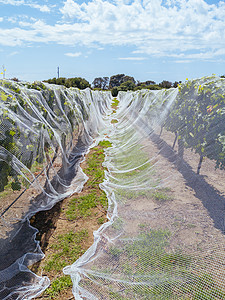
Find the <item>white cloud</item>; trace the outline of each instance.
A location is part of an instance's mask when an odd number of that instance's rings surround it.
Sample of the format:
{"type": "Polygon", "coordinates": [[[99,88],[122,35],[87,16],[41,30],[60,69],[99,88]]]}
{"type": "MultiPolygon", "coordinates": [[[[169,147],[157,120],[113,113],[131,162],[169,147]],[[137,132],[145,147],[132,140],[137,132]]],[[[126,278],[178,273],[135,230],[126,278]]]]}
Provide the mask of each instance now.
{"type": "Polygon", "coordinates": [[[33,3],[35,4],[29,3],[26,4],[26,5],[33,8],[38,9],[42,12],[50,12],[51,10],[49,9],[51,8],[46,5],[41,5],[37,4],[33,3]]]}
{"type": "Polygon", "coordinates": [[[136,61],[140,61],[148,59],[145,57],[121,57],[117,59],[121,60],[136,61]]]}
{"type": "Polygon", "coordinates": [[[24,4],[24,0],[0,0],[0,3],[13,5],[20,6],[18,5],[23,5],[24,4]]]}
{"type": "Polygon", "coordinates": [[[3,22],[3,17],[0,17],[0,22],[3,22]]]}
{"type": "MultiPolygon", "coordinates": [[[[56,19],[55,24],[49,25],[45,20],[22,22],[18,27],[7,29],[0,29],[0,44],[15,46],[27,43],[40,42],[44,43],[53,42],[60,44],[69,45],[73,46],[78,44],[90,47],[104,47],[108,45],[118,46],[135,46],[136,50],[132,54],[140,54],[141,61],[145,55],[161,57],[166,56],[180,61],[185,60],[209,60],[224,55],[225,49],[225,3],[221,1],[216,5],[209,5],[203,0],[171,0],[163,1],[167,4],[162,5],[162,0],[117,0],[113,1],[99,0],[93,0],[79,4],[73,0],[65,0],[60,11],[62,15],[62,19],[56,19]]],[[[28,1],[22,0],[17,1],[13,0],[0,0],[0,3],[6,3],[16,5],[28,5],[47,12],[50,7],[28,1]]],[[[132,57],[122,58],[119,59],[134,60],[132,57]]]]}
{"type": "Polygon", "coordinates": [[[64,55],[71,57],[77,57],[81,56],[82,53],[80,52],[77,52],[73,53],[67,53],[64,55]]]}
{"type": "Polygon", "coordinates": [[[0,3],[2,3],[6,5],[8,4],[9,5],[17,6],[24,5],[40,10],[42,12],[50,12],[50,7],[49,7],[46,5],[42,5],[35,3],[31,2],[33,1],[16,0],[0,0],[0,3]]]}

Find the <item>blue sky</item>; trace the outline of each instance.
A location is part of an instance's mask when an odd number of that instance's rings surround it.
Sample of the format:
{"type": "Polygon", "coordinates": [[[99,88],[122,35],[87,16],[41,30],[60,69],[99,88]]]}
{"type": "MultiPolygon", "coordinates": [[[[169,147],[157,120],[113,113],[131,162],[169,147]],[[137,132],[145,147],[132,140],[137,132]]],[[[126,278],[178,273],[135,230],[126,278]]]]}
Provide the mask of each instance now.
{"type": "Polygon", "coordinates": [[[152,80],[159,82],[163,80],[176,81],[195,78],[213,74],[220,75],[225,74],[225,1],[201,0],[116,0],[112,1],[100,0],[83,1],[79,0],[0,0],[0,69],[3,64],[6,70],[6,79],[15,77],[26,81],[43,80],[57,76],[57,67],[60,66],[60,77],[84,77],[91,83],[95,77],[109,76],[121,73],[132,76],[137,80],[143,81],[152,80]]]}

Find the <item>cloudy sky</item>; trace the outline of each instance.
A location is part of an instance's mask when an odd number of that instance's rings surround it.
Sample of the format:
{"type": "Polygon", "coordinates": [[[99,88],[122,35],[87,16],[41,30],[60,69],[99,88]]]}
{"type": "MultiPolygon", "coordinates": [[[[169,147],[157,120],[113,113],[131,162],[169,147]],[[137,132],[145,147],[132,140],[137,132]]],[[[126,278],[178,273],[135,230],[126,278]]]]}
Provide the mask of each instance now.
{"type": "Polygon", "coordinates": [[[16,77],[25,81],[43,80],[57,76],[57,67],[60,67],[60,77],[84,77],[91,83],[95,77],[106,76],[122,73],[132,76],[141,81],[152,80],[159,82],[163,80],[176,81],[194,78],[212,74],[221,75],[225,74],[225,1],[207,0],[115,0],[112,1],[101,0],[0,0],[0,69],[4,64],[6,71],[6,78],[16,77]]]}

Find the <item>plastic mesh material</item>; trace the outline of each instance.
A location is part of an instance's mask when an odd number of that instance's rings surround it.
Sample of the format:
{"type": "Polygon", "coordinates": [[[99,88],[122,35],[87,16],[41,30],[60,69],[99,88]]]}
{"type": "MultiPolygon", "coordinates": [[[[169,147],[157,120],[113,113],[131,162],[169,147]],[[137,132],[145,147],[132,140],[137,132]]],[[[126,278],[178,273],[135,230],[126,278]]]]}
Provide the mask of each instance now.
{"type": "Polygon", "coordinates": [[[1,82],[1,145],[0,154],[1,172],[8,170],[6,165],[12,166],[9,176],[15,187],[23,177],[30,187],[27,192],[32,193],[35,189],[36,197],[22,197],[7,210],[9,203],[4,199],[1,221],[0,266],[0,299],[29,299],[41,293],[49,283],[48,279],[39,277],[28,271],[27,266],[43,256],[34,240],[36,232],[29,224],[28,218],[38,210],[47,209],[74,191],[79,191],[87,179],[80,169],[79,164],[86,150],[99,140],[108,139],[113,145],[105,151],[106,157],[104,164],[107,169],[101,188],[106,192],[108,199],[108,222],[102,225],[94,234],[94,242],[87,252],[72,265],[64,268],[64,273],[72,276],[74,299],[225,299],[224,237],[225,179],[225,124],[224,120],[225,104],[225,80],[213,76],[185,82],[176,89],[155,91],[145,90],[134,92],[120,92],[118,98],[118,109],[109,107],[112,101],[110,93],[102,92],[81,91],[48,85],[37,84],[30,89],[26,84],[15,85],[11,82],[1,82]],[[16,143],[4,144],[4,140],[12,136],[16,143]],[[42,163],[42,168],[36,176],[37,169],[42,163]]]}
{"type": "Polygon", "coordinates": [[[223,168],[224,160],[224,136],[225,132],[224,111],[224,94],[225,90],[224,79],[212,77],[185,82],[177,89],[120,93],[118,110],[110,118],[119,120],[104,131],[113,146],[106,150],[105,165],[108,169],[105,182],[101,185],[109,197],[108,223],[104,224],[95,234],[95,242],[88,252],[71,266],[65,268],[63,273],[71,275],[74,285],[73,292],[76,299],[225,299],[224,236],[224,181],[225,177],[224,170],[215,167],[223,168]],[[205,157],[201,167],[198,159],[203,156],[205,157]]]}
{"type": "Polygon", "coordinates": [[[82,171],[79,164],[89,146],[93,144],[100,128],[105,124],[102,119],[111,100],[111,93],[92,92],[88,89],[81,91],[77,89],[67,89],[63,87],[44,84],[39,82],[31,85],[27,83],[16,83],[4,80],[0,82],[0,192],[0,247],[0,299],[30,299],[40,294],[49,284],[49,279],[36,276],[27,267],[44,257],[38,244],[35,240],[37,230],[30,225],[29,218],[38,211],[50,209],[54,204],[75,192],[79,192],[88,178],[82,171]],[[13,189],[14,193],[9,191],[13,189]]]}

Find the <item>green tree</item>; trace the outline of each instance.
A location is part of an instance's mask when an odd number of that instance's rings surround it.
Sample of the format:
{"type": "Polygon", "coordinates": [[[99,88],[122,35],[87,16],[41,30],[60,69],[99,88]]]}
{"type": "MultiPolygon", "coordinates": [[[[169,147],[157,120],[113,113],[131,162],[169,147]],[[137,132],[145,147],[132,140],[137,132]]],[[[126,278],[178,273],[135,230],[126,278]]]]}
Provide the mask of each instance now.
{"type": "Polygon", "coordinates": [[[90,84],[86,79],[80,77],[76,77],[74,78],[70,78],[66,79],[65,86],[68,87],[76,87],[80,89],[84,89],[92,86],[90,84]]]}
{"type": "Polygon", "coordinates": [[[69,78],[62,77],[58,78],[54,78],[46,80],[43,81],[52,84],[63,85],[69,88],[71,87],[75,87],[80,89],[84,89],[92,86],[90,84],[86,79],[79,77],[69,78]]]}
{"type": "Polygon", "coordinates": [[[108,88],[109,78],[110,77],[97,77],[97,79],[96,77],[92,83],[93,87],[94,88],[102,89],[104,90],[108,88]]]}
{"type": "Polygon", "coordinates": [[[165,80],[163,80],[160,84],[159,82],[159,86],[163,88],[167,88],[165,89],[170,88],[172,87],[172,82],[165,80]]]}
{"type": "Polygon", "coordinates": [[[128,76],[124,74],[116,74],[118,75],[114,75],[110,77],[109,86],[110,90],[111,89],[116,86],[118,87],[123,83],[128,81],[132,81],[135,84],[136,83],[134,78],[130,76],[128,76]]]}
{"type": "Polygon", "coordinates": [[[124,82],[119,86],[119,90],[123,91],[134,90],[135,86],[134,82],[130,80],[129,80],[125,82],[124,82]]]}

